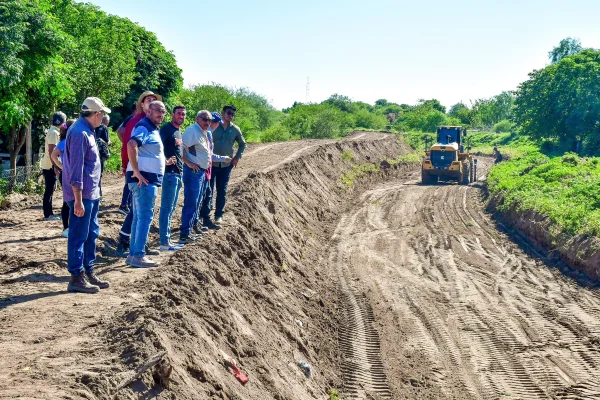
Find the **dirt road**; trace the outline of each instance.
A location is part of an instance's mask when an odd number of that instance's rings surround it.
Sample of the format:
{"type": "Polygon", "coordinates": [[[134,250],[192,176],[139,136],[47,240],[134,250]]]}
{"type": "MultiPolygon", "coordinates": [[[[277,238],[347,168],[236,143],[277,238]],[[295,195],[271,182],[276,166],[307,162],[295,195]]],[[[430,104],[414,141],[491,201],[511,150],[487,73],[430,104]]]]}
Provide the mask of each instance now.
{"type": "Polygon", "coordinates": [[[342,216],[334,236],[335,246],[330,257],[339,270],[350,317],[348,321],[356,333],[345,344],[345,376],[348,398],[365,399],[370,393],[396,399],[600,399],[600,292],[579,286],[539,259],[527,255],[520,246],[500,231],[483,209],[481,190],[475,186],[444,185],[422,186],[415,175],[408,179],[381,184],[363,195],[356,207],[342,216]],[[387,383],[381,379],[380,366],[385,366],[387,383]],[[381,344],[373,333],[378,330],[381,344]]]}

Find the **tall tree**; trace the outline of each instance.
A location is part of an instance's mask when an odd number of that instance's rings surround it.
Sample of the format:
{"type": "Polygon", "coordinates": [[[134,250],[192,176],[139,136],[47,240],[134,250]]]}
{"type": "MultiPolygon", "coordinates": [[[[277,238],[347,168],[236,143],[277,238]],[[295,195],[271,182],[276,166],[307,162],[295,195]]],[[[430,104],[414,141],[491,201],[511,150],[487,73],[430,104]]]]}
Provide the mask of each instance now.
{"type": "Polygon", "coordinates": [[[576,38],[567,37],[560,42],[558,46],[553,48],[548,54],[548,58],[549,58],[552,64],[554,64],[558,62],[565,57],[575,54],[583,50],[580,40],[576,38]]]}
{"type": "Polygon", "coordinates": [[[535,70],[529,74],[529,79],[519,85],[515,106],[515,120],[522,126],[523,132],[537,138],[556,138],[564,142],[570,142],[583,139],[592,134],[600,131],[598,120],[600,113],[600,51],[586,49],[574,55],[565,58],[540,70],[535,70]]]}
{"type": "MultiPolygon", "coordinates": [[[[6,56],[0,59],[0,131],[8,132],[10,167],[14,170],[18,153],[27,139],[31,144],[31,122],[33,118],[45,115],[57,104],[72,94],[71,84],[68,78],[70,71],[56,50],[65,44],[65,36],[54,19],[39,8],[37,2],[25,0],[7,0],[0,2],[0,44],[2,52],[6,56]]],[[[32,162],[31,155],[27,154],[28,166],[32,162]]]]}

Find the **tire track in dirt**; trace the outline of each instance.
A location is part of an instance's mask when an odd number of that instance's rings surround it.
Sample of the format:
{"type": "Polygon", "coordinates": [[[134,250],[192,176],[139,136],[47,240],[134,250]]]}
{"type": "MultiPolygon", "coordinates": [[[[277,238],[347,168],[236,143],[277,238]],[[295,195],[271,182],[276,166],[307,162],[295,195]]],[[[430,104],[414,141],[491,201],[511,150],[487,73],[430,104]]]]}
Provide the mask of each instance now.
{"type": "MultiPolygon", "coordinates": [[[[336,258],[344,252],[331,252],[330,262],[337,267],[340,280],[340,294],[345,322],[340,328],[339,339],[343,357],[341,368],[344,380],[344,393],[346,399],[364,399],[368,397],[391,398],[391,394],[380,355],[380,344],[377,332],[373,325],[374,319],[372,311],[366,299],[358,293],[356,286],[352,284],[354,279],[344,264],[345,260],[336,258]]],[[[339,224],[333,239],[335,245],[337,236],[343,236],[347,218],[339,224]]],[[[337,243],[342,247],[342,243],[337,243]]]]}
{"type": "Polygon", "coordinates": [[[400,182],[390,182],[366,193],[359,204],[338,224],[336,254],[332,256],[357,282],[356,291],[364,290],[373,307],[381,339],[381,353],[393,398],[423,399],[427,398],[470,399],[516,398],[521,399],[599,399],[600,394],[600,296],[597,291],[581,287],[546,264],[544,259],[532,258],[522,250],[523,246],[497,230],[494,223],[484,212],[478,185],[463,186],[450,184],[430,186],[404,185],[400,182]]]}

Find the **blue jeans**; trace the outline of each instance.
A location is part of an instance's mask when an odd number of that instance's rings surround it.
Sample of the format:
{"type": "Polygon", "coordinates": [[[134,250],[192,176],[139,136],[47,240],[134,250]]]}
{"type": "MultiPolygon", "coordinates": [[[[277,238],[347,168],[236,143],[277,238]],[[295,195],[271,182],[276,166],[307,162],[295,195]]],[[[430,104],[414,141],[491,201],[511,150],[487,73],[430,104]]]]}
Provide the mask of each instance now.
{"type": "Polygon", "coordinates": [[[184,202],[182,212],[180,232],[181,235],[189,235],[190,229],[194,226],[198,219],[198,213],[202,199],[203,189],[205,186],[205,171],[201,169],[195,172],[186,165],[183,165],[183,172],[184,202]]]}
{"type": "Polygon", "coordinates": [[[224,209],[226,201],[226,194],[231,172],[233,168],[232,163],[229,166],[220,168],[213,165],[210,183],[210,193],[207,189],[207,197],[204,202],[201,213],[202,217],[206,219],[210,218],[210,213],[212,209],[212,203],[213,197],[216,197],[215,203],[215,211],[214,215],[216,220],[224,214],[224,209]]]}
{"type": "Polygon", "coordinates": [[[78,276],[84,272],[90,272],[93,270],[96,257],[96,241],[99,236],[99,224],[98,219],[99,199],[93,200],[83,199],[84,214],[81,218],[74,214],[74,200],[67,203],[70,209],[69,214],[69,232],[67,250],[68,251],[67,260],[68,271],[74,276],[78,276]]]}
{"type": "Polygon", "coordinates": [[[129,206],[131,209],[131,199],[129,187],[127,181],[124,186],[123,191],[121,203],[120,207],[124,207],[129,206]]]}
{"type": "Polygon", "coordinates": [[[153,217],[155,201],[158,194],[158,187],[155,183],[143,184],[139,187],[137,183],[129,183],[129,187],[133,201],[133,218],[131,230],[130,253],[133,257],[145,257],[145,246],[147,242],[149,232],[153,217]]]}
{"type": "Polygon", "coordinates": [[[182,179],[179,174],[171,173],[166,173],[163,178],[160,213],[159,218],[160,245],[168,245],[170,242],[170,235],[171,231],[170,226],[172,219],[173,212],[176,207],[182,183],[182,179]]]}

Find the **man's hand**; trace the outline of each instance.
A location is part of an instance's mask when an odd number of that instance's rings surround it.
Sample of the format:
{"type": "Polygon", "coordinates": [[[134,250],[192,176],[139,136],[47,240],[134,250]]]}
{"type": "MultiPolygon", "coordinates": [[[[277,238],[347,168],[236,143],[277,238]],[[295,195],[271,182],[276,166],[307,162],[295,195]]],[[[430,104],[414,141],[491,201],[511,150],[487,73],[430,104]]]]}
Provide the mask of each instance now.
{"type": "Polygon", "coordinates": [[[78,217],[83,217],[85,213],[85,208],[82,202],[76,200],[74,204],[74,215],[78,217]]]}
{"type": "Polygon", "coordinates": [[[232,158],[228,156],[225,156],[225,161],[223,162],[228,163],[232,161],[232,158]]]}
{"type": "Polygon", "coordinates": [[[170,158],[166,160],[166,165],[175,165],[177,161],[176,158],[176,156],[174,156],[170,157],[170,158]]]}
{"type": "Polygon", "coordinates": [[[182,139],[175,139],[175,145],[177,146],[181,146],[183,143],[182,139]]]}
{"type": "Polygon", "coordinates": [[[200,166],[194,163],[191,163],[191,162],[187,164],[189,168],[191,168],[195,173],[199,171],[200,170],[200,166]]]}
{"type": "Polygon", "coordinates": [[[59,177],[61,170],[56,166],[53,167],[53,168],[56,176],[59,177]]]}
{"type": "Polygon", "coordinates": [[[146,185],[148,184],[148,180],[142,176],[140,172],[138,171],[134,171],[132,176],[138,179],[138,187],[141,187],[143,183],[144,184],[146,185]]]}
{"type": "Polygon", "coordinates": [[[239,160],[235,158],[234,157],[231,161],[232,164],[234,168],[237,167],[238,162],[239,160]]]}

